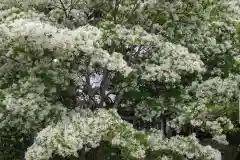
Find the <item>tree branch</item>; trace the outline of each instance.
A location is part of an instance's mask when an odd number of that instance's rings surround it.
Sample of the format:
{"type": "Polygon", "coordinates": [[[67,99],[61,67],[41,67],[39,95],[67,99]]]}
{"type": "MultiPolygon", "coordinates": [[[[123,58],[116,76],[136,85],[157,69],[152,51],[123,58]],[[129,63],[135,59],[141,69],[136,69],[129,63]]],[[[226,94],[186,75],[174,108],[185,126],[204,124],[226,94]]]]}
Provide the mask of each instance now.
{"type": "Polygon", "coordinates": [[[113,13],[113,18],[115,25],[117,22],[116,17],[118,10],[119,4],[119,0],[115,0],[115,5],[113,13]]]}
{"type": "Polygon", "coordinates": [[[115,99],[113,107],[116,108],[117,108],[117,107],[119,104],[122,98],[123,94],[122,92],[121,92],[117,94],[115,99]]]}
{"type": "Polygon", "coordinates": [[[29,67],[31,67],[27,65],[22,63],[19,61],[11,57],[9,57],[5,55],[0,55],[1,56],[2,56],[13,61],[25,66],[29,67]]]}
{"type": "Polygon", "coordinates": [[[77,3],[79,0],[77,0],[73,2],[73,0],[71,0],[70,3],[70,4],[67,8],[68,11],[69,9],[68,15],[70,15],[70,13],[73,8],[77,3]]]}
{"type": "Polygon", "coordinates": [[[61,1],[63,0],[59,0],[60,4],[61,4],[62,8],[64,11],[66,18],[68,18],[68,15],[67,10],[63,2],[61,1]]]}
{"type": "Polygon", "coordinates": [[[106,96],[105,94],[106,90],[108,87],[108,81],[107,83],[108,79],[108,75],[109,73],[106,67],[103,72],[103,76],[100,86],[100,94],[101,100],[100,101],[99,108],[102,108],[103,106],[104,100],[106,96]]]}

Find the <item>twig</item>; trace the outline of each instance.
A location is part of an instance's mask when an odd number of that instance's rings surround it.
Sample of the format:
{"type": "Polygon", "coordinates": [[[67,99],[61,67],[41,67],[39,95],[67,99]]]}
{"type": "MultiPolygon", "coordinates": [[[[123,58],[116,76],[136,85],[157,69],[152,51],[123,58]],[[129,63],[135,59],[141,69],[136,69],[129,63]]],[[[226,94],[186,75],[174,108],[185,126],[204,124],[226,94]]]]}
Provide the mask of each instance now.
{"type": "Polygon", "coordinates": [[[28,65],[24,64],[17,60],[11,57],[9,57],[5,55],[0,55],[1,56],[2,56],[16,62],[22,65],[29,67],[28,65]]]}
{"type": "Polygon", "coordinates": [[[67,8],[66,10],[65,6],[63,2],[61,1],[63,0],[59,0],[64,11],[66,18],[68,18],[67,8]]]}
{"type": "Polygon", "coordinates": [[[131,12],[131,13],[127,19],[127,22],[130,21],[130,20],[132,17],[137,8],[140,6],[140,3],[138,3],[136,2],[138,1],[134,2],[138,4],[135,5],[135,6],[131,12]]]}
{"type": "Polygon", "coordinates": [[[69,9],[68,14],[69,16],[70,14],[70,13],[73,8],[79,0],[76,0],[74,3],[73,0],[71,0],[70,3],[70,4],[67,8],[68,11],[69,9]]]}
{"type": "Polygon", "coordinates": [[[114,9],[113,14],[113,18],[115,25],[117,23],[116,19],[117,11],[118,13],[119,1],[117,0],[115,0],[116,3],[114,9]]]}

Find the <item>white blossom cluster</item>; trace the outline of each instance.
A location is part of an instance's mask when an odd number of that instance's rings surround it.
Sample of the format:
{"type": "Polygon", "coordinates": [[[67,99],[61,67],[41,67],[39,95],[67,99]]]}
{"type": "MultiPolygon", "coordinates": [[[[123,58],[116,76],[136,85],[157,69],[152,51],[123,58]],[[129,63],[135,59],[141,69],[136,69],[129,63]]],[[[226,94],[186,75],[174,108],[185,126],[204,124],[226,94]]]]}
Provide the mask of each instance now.
{"type": "MultiPolygon", "coordinates": [[[[105,33],[107,37],[105,41],[108,45],[114,44],[119,45],[124,42],[129,45],[142,45],[146,48],[155,48],[152,50],[148,50],[144,51],[143,56],[149,55],[149,59],[147,59],[145,63],[143,61],[141,65],[143,74],[142,72],[141,78],[149,81],[154,81],[156,80],[162,82],[177,82],[181,81],[181,75],[189,73],[195,73],[193,72],[201,73],[205,71],[204,65],[199,56],[195,54],[189,52],[188,49],[181,45],[168,42],[164,42],[163,36],[158,36],[154,34],[150,34],[141,27],[139,26],[135,26],[131,29],[128,29],[120,25],[116,25],[110,32],[105,33]]],[[[102,25],[105,27],[111,25],[115,25],[106,23],[102,25]]]]}
{"type": "Polygon", "coordinates": [[[199,56],[188,52],[188,49],[180,45],[176,45],[168,42],[161,44],[161,47],[159,47],[159,52],[153,53],[153,54],[149,60],[150,62],[144,64],[146,72],[142,75],[142,78],[148,80],[156,80],[166,82],[171,82],[173,83],[181,81],[181,75],[185,75],[184,74],[197,72],[200,73],[205,71],[203,62],[201,61],[199,56]]]}
{"type": "Polygon", "coordinates": [[[226,138],[223,132],[233,129],[233,125],[229,118],[224,117],[220,117],[216,119],[213,118],[215,114],[229,104],[235,101],[238,96],[239,92],[239,80],[238,75],[230,75],[228,78],[224,79],[217,77],[207,80],[202,83],[196,84],[198,83],[193,83],[189,90],[195,93],[195,97],[198,103],[194,103],[186,105],[182,105],[176,106],[177,110],[180,111],[179,116],[174,119],[171,124],[172,128],[176,128],[180,131],[182,126],[186,124],[190,124],[195,127],[199,127],[199,128],[212,134],[215,140],[225,143],[227,143],[226,140],[222,140],[226,138]],[[226,123],[227,128],[221,123],[226,123]]]}
{"type": "Polygon", "coordinates": [[[225,79],[221,79],[220,77],[215,77],[211,79],[205,81],[197,86],[196,91],[196,96],[201,103],[205,104],[209,104],[210,100],[213,104],[221,104],[219,105],[225,104],[231,102],[232,99],[237,97],[239,93],[239,75],[232,75],[225,79]]]}
{"type": "Polygon", "coordinates": [[[1,31],[6,37],[10,41],[9,44],[3,44],[8,45],[17,41],[16,47],[22,47],[27,53],[29,45],[39,54],[39,56],[44,54],[44,49],[47,49],[53,52],[53,56],[62,60],[67,59],[73,55],[80,54],[76,52],[84,52],[88,56],[92,56],[92,63],[99,63],[103,65],[103,66],[107,65],[110,70],[114,70],[118,71],[127,75],[131,72],[131,68],[127,66],[126,62],[123,59],[120,54],[114,53],[111,55],[105,50],[101,49],[96,42],[101,40],[102,32],[95,27],[89,26],[84,26],[79,28],[75,30],[62,29],[40,21],[33,21],[30,19],[19,19],[9,24],[1,24],[1,31]]]}
{"type": "Polygon", "coordinates": [[[25,157],[27,160],[36,159],[48,159],[53,156],[53,153],[60,155],[64,157],[71,155],[78,156],[77,151],[85,147],[89,147],[93,148],[97,147],[102,140],[109,141],[114,146],[118,146],[128,151],[130,156],[140,159],[146,157],[145,153],[148,148],[152,151],[159,151],[159,157],[162,151],[170,151],[173,155],[162,155],[173,157],[177,155],[184,157],[200,159],[203,158],[212,160],[216,151],[209,146],[204,147],[200,145],[198,141],[193,135],[189,137],[183,137],[177,136],[170,139],[165,139],[161,133],[156,131],[148,135],[143,132],[136,131],[128,124],[122,121],[118,115],[117,116],[115,111],[100,110],[92,114],[85,116],[79,113],[73,112],[69,115],[64,117],[61,121],[54,126],[49,126],[39,132],[33,145],[27,150],[25,157]]]}
{"type": "Polygon", "coordinates": [[[78,113],[73,113],[69,116],[65,116],[61,121],[56,124],[56,126],[49,126],[42,130],[38,135],[36,139],[34,144],[30,147],[26,153],[25,157],[27,160],[36,159],[48,159],[53,156],[53,152],[65,157],[69,155],[73,155],[78,156],[77,151],[81,149],[85,146],[90,146],[88,147],[94,148],[98,146],[101,140],[102,136],[106,134],[112,122],[114,124],[113,116],[109,113],[103,110],[102,110],[93,115],[89,115],[85,117],[78,113]]]}
{"type": "Polygon", "coordinates": [[[116,115],[115,111],[107,111],[102,109],[92,114],[88,114],[84,116],[83,114],[74,112],[67,116],[63,117],[61,121],[54,126],[49,126],[39,132],[34,144],[30,147],[26,153],[25,157],[27,160],[36,159],[48,159],[53,156],[53,153],[60,155],[64,157],[71,155],[78,156],[77,151],[83,148],[87,147],[94,148],[98,147],[102,140],[110,141],[113,146],[119,146],[128,149],[131,156],[139,158],[145,157],[145,148],[134,136],[135,131],[131,128],[116,115]]]}
{"type": "MultiPolygon", "coordinates": [[[[194,134],[187,137],[176,136],[169,139],[161,139],[164,137],[160,137],[157,135],[153,134],[151,138],[152,139],[150,145],[151,150],[156,151],[160,151],[158,152],[165,151],[169,151],[169,155],[167,155],[168,156],[171,158],[177,158],[181,159],[183,155],[184,156],[189,159],[210,159],[208,160],[214,159],[214,157],[216,150],[215,150],[210,146],[204,146],[204,147],[200,145],[198,140],[195,136],[194,134]],[[181,155],[180,157],[177,156],[180,155],[181,155]]],[[[166,156],[166,155],[163,154],[163,157],[166,156]]]]}
{"type": "MultiPolygon", "coordinates": [[[[19,87],[17,84],[13,84],[12,87],[1,91],[4,97],[2,100],[1,104],[5,106],[4,108],[1,108],[1,112],[4,116],[1,120],[1,128],[9,128],[13,127],[17,128],[20,132],[27,133],[32,130],[36,131],[42,127],[43,123],[48,124],[55,120],[53,119],[58,119],[57,115],[63,114],[67,111],[63,108],[62,104],[53,104],[49,103],[44,95],[44,90],[46,90],[45,86],[39,82],[37,78],[32,78],[25,81],[21,81],[19,87]],[[20,92],[19,91],[20,85],[21,87],[20,92]],[[13,118],[17,116],[19,118],[13,118]],[[52,117],[48,116],[52,115],[52,117]]],[[[50,90],[49,94],[51,94],[55,91],[50,90]]]]}
{"type": "Polygon", "coordinates": [[[234,126],[233,125],[230,119],[226,117],[220,117],[216,119],[212,119],[210,114],[209,116],[208,108],[204,105],[200,106],[195,106],[198,104],[192,104],[192,108],[181,106],[179,107],[183,107],[178,116],[168,123],[169,126],[179,132],[184,128],[181,127],[185,125],[189,125],[191,126],[189,127],[201,129],[198,131],[204,131],[211,134],[213,136],[213,140],[223,144],[228,144],[225,133],[228,131],[232,130],[234,126]]]}

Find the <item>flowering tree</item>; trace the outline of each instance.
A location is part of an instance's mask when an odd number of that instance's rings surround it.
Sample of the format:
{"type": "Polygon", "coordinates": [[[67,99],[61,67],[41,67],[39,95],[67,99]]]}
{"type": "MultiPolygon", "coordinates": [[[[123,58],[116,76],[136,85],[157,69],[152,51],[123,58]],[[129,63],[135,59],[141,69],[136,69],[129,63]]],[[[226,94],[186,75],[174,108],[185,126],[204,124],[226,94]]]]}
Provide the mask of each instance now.
{"type": "Polygon", "coordinates": [[[0,77],[0,159],[6,160],[21,159],[32,160],[65,159],[92,159],[103,160],[107,159],[146,160],[214,160],[219,151],[211,146],[201,144],[202,140],[207,137],[212,141],[228,145],[226,135],[236,124],[237,102],[240,79],[239,71],[239,56],[240,50],[238,34],[238,29],[240,2],[235,0],[87,0],[0,0],[0,77]]]}

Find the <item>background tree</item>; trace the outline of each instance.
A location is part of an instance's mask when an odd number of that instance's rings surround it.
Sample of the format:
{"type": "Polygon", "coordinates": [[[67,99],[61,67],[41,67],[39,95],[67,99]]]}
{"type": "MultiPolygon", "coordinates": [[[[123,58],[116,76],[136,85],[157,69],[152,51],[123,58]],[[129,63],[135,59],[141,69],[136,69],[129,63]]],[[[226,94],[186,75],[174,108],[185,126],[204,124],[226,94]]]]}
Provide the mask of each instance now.
{"type": "Polygon", "coordinates": [[[228,145],[226,136],[238,123],[236,118],[240,80],[239,71],[239,50],[238,25],[240,16],[239,9],[240,3],[236,0],[102,0],[95,1],[90,0],[1,0],[0,5],[0,76],[0,100],[0,125],[1,159],[24,159],[28,160],[63,159],[148,159],[179,159],[213,159],[219,152],[210,141],[228,145]],[[202,143],[207,138],[207,144],[202,143]]]}

